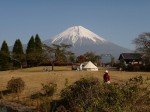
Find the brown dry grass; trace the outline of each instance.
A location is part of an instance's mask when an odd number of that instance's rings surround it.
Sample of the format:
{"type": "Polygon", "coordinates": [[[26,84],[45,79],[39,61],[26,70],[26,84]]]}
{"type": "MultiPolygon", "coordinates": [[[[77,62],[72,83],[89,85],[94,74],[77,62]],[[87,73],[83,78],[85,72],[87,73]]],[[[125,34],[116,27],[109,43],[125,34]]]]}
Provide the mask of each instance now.
{"type": "MultiPolygon", "coordinates": [[[[21,77],[25,82],[26,86],[23,96],[28,96],[36,92],[41,90],[41,83],[45,83],[50,81],[53,82],[57,83],[57,91],[55,97],[58,97],[61,90],[62,89],[65,87],[65,82],[67,78],[69,84],[71,84],[76,81],[83,77],[96,77],[100,79],[102,82],[102,78],[104,71],[107,69],[105,68],[100,68],[98,72],[80,71],[71,71],[71,67],[67,66],[69,67],[54,67],[55,71],[45,72],[42,71],[43,67],[38,67],[23,69],[6,71],[2,72],[1,70],[0,75],[0,91],[5,90],[6,88],[7,82],[13,77],[21,77]]],[[[111,82],[117,82],[121,83],[127,81],[129,78],[141,75],[142,76],[145,78],[150,78],[150,72],[131,72],[117,71],[110,69],[109,68],[109,73],[111,78],[111,82]]],[[[51,70],[51,67],[47,67],[50,68],[51,70]]]]}

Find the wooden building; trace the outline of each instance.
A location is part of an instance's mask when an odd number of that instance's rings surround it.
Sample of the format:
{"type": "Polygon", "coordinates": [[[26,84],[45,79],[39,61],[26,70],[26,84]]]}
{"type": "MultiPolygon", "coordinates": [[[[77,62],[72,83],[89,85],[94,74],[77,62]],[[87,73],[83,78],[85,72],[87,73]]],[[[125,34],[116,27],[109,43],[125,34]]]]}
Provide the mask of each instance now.
{"type": "Polygon", "coordinates": [[[120,63],[129,64],[142,64],[142,54],[138,53],[122,53],[121,55],[120,53],[119,59],[120,63]]]}

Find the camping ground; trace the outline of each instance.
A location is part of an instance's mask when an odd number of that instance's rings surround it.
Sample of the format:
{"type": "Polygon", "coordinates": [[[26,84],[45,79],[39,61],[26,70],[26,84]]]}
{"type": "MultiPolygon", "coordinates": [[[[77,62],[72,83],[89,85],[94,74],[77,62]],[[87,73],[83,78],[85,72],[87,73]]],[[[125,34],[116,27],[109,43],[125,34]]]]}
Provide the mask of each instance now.
{"type": "MultiPolygon", "coordinates": [[[[25,89],[23,93],[22,92],[22,96],[26,97],[37,92],[38,91],[40,91],[42,87],[41,84],[42,83],[53,82],[57,84],[57,91],[55,95],[54,94],[54,98],[58,98],[59,96],[60,91],[65,87],[66,79],[68,84],[71,84],[81,78],[86,77],[96,77],[101,81],[102,81],[104,70],[105,72],[106,68],[99,68],[99,71],[73,71],[71,70],[71,66],[67,66],[63,67],[54,67],[55,71],[51,71],[47,72],[43,71],[43,67],[38,67],[22,69],[17,70],[3,71],[0,72],[0,91],[6,90],[6,86],[8,81],[13,77],[21,77],[25,82],[25,89]]],[[[133,77],[137,76],[141,76],[144,78],[150,78],[150,72],[133,72],[119,71],[109,68],[108,68],[111,79],[111,83],[112,82],[122,83],[133,77]]],[[[50,69],[51,69],[51,67],[47,67],[50,69]]]]}
{"type": "MultiPolygon", "coordinates": [[[[99,67],[99,71],[73,71],[71,70],[71,66],[66,66],[64,67],[54,67],[54,71],[43,71],[43,68],[46,68],[44,67],[38,67],[22,69],[5,71],[1,71],[0,74],[0,91],[5,91],[6,90],[7,82],[13,77],[17,78],[20,77],[24,80],[25,84],[25,90],[20,94],[8,94],[6,95],[1,92],[0,92],[0,96],[2,99],[2,101],[0,99],[0,102],[4,102],[3,103],[3,105],[6,105],[14,110],[18,110],[20,109],[21,111],[29,109],[29,111],[34,110],[37,112],[37,110],[41,108],[43,109],[44,108],[39,106],[43,103],[41,102],[43,102],[59,100],[61,91],[63,89],[66,87],[66,83],[68,85],[72,84],[82,78],[92,77],[96,77],[97,78],[103,83],[103,75],[106,69],[106,68],[100,68],[99,67]],[[51,97],[46,97],[43,99],[40,97],[36,99],[32,99],[31,96],[37,95],[42,92],[42,83],[46,84],[49,82],[56,83],[57,85],[57,89],[53,96],[51,97]]],[[[118,71],[112,68],[108,68],[111,80],[111,82],[123,83],[127,81],[129,79],[136,76],[141,76],[145,79],[150,79],[150,73],[150,72],[134,72],[118,71]]],[[[49,70],[52,68],[51,67],[47,67],[48,69],[49,70]]],[[[149,80],[148,84],[150,84],[150,80],[149,80]]],[[[146,105],[146,108],[148,108],[148,105],[146,105]]],[[[44,107],[46,106],[48,105],[44,105],[44,107]]]]}

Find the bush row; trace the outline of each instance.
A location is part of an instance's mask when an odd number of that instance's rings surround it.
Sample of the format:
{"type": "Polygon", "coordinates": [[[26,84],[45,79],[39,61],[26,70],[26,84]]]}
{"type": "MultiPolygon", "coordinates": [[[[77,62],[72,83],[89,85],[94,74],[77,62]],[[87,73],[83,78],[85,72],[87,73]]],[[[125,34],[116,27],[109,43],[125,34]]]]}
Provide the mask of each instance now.
{"type": "MultiPolygon", "coordinates": [[[[148,82],[146,85],[146,80],[143,80],[142,76],[138,76],[130,79],[125,83],[120,84],[118,83],[105,84],[101,82],[96,78],[92,77],[84,78],[82,78],[71,85],[67,85],[66,88],[63,89],[60,94],[60,99],[56,101],[51,99],[50,97],[53,96],[56,91],[57,87],[57,84],[51,82],[45,83],[47,84],[42,84],[42,91],[37,94],[31,96],[32,99],[37,99],[38,97],[41,101],[40,105],[36,108],[41,112],[49,112],[47,111],[54,112],[144,112],[142,111],[147,112],[150,110],[149,104],[150,106],[150,93],[148,89],[148,82]]],[[[8,80],[7,88],[12,92],[19,93],[23,91],[25,86],[25,85],[24,81],[20,78],[12,78],[9,82],[8,80]]]]}
{"type": "Polygon", "coordinates": [[[130,79],[124,84],[113,83],[109,84],[104,84],[100,82],[97,78],[83,78],[76,82],[72,85],[69,86],[63,90],[62,89],[61,95],[62,101],[63,99],[61,106],[58,107],[56,111],[59,112],[107,112],[148,112],[150,109],[149,107],[142,108],[142,106],[144,106],[148,104],[150,104],[150,98],[149,96],[150,94],[147,88],[143,86],[142,86],[144,82],[142,77],[140,75],[139,77],[135,77],[130,79]],[[140,104],[140,108],[139,106],[140,104]]]}

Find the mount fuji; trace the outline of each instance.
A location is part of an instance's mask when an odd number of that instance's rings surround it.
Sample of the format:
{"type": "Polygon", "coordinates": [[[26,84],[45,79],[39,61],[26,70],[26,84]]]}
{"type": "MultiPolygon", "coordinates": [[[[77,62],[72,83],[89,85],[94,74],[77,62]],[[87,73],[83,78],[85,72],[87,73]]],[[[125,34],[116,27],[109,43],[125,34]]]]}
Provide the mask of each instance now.
{"type": "Polygon", "coordinates": [[[56,36],[54,38],[52,41],[52,43],[59,43],[59,44],[61,43],[70,44],[74,46],[76,46],[76,44],[80,45],[81,46],[88,44],[97,44],[105,42],[105,38],[104,40],[103,38],[99,36],[87,29],[81,26],[75,26],[70,28],[69,28],[63,32],[56,36]]]}
{"type": "Polygon", "coordinates": [[[72,50],[76,55],[80,55],[83,54],[87,52],[93,52],[97,54],[111,54],[116,58],[118,58],[120,54],[120,53],[127,52],[131,52],[131,50],[124,48],[109,41],[101,37],[89,30],[81,26],[74,26],[67,29],[63,32],[53,37],[52,40],[46,40],[42,43],[48,44],[46,45],[55,44],[62,44],[60,43],[68,44],[72,45],[71,51],[72,50]]]}

